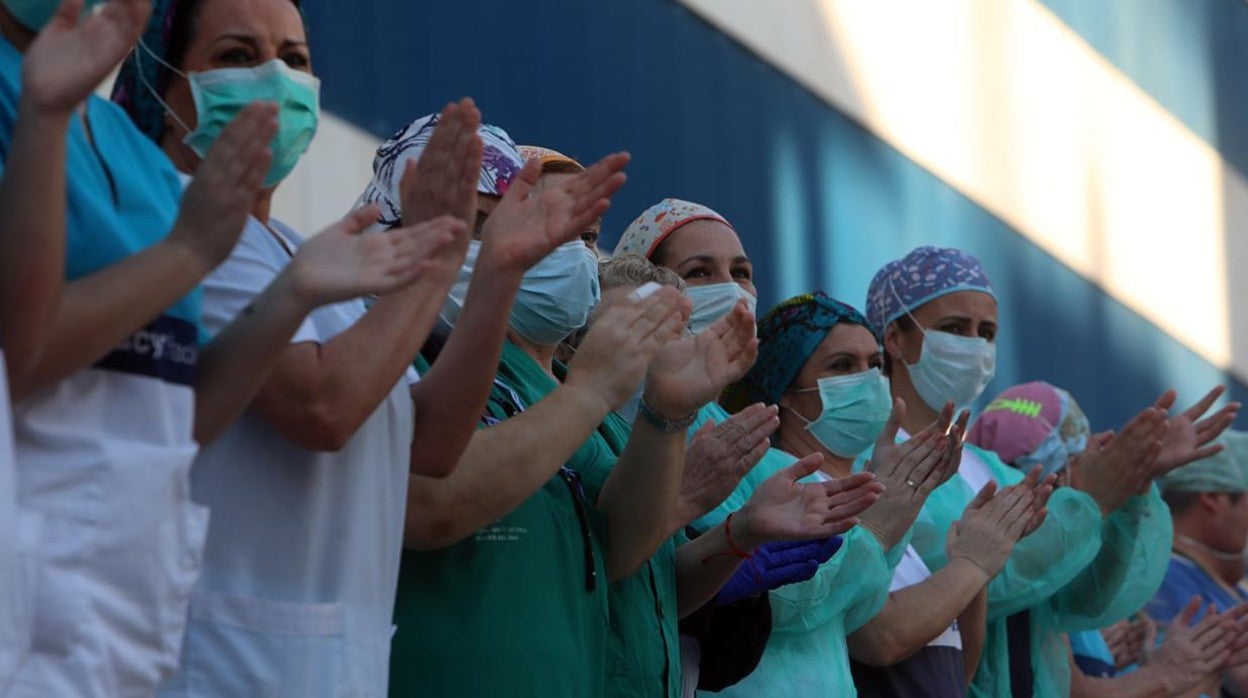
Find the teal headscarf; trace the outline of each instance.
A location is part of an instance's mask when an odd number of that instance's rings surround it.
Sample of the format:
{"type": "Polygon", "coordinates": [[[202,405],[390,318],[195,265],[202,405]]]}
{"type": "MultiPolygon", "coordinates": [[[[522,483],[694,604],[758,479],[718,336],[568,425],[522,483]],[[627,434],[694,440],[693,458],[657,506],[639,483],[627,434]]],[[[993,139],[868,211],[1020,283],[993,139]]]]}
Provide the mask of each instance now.
{"type": "Polygon", "coordinates": [[[789,299],[772,308],[758,323],[759,351],[757,360],[744,379],[730,387],[724,398],[724,407],[730,411],[736,411],[754,402],[776,403],[793,382],[807,360],[836,325],[846,322],[870,329],[867,319],[857,310],[818,291],[789,299]]]}

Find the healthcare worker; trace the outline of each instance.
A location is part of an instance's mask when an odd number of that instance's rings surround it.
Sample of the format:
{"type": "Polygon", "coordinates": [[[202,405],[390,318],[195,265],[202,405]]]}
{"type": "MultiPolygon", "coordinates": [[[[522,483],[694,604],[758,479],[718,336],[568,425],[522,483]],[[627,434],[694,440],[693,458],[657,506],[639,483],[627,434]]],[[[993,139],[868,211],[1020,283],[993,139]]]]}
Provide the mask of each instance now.
{"type": "MultiPolygon", "coordinates": [[[[1207,679],[1211,671],[1221,667],[1222,655],[1234,640],[1233,634],[1214,627],[1223,620],[1210,613],[1196,623],[1191,622],[1197,606],[1186,610],[1165,633],[1163,642],[1154,648],[1149,637],[1140,667],[1128,673],[1116,676],[1114,656],[1099,629],[1069,633],[1071,682],[1063,691],[1073,696],[1121,696],[1184,695],[1207,679]]],[[[1075,399],[1068,392],[1044,382],[1037,381],[1011,387],[994,398],[968,431],[968,442],[997,453],[1007,464],[1020,469],[1039,467],[1058,478],[1058,486],[1067,486],[1078,469],[1078,462],[1101,447],[1109,435],[1092,435],[1089,421],[1075,399]]],[[[1108,528],[1123,523],[1122,518],[1106,520],[1102,549],[1129,546],[1128,537],[1171,539],[1170,517],[1166,514],[1133,520],[1134,528],[1127,530],[1108,528]]],[[[1047,667],[1032,667],[1033,672],[1047,672],[1047,667]]],[[[1041,628],[1041,632],[1058,633],[1052,628],[1041,628]]]]}
{"type": "MultiPolygon", "coordinates": [[[[383,162],[393,175],[393,187],[372,189],[350,220],[387,232],[362,237],[386,240],[414,226],[428,228],[429,264],[415,284],[381,297],[368,309],[360,298],[316,311],[283,347],[275,370],[243,419],[197,459],[192,479],[193,497],[214,509],[202,577],[193,596],[181,673],[163,689],[163,695],[251,695],[279,689],[296,695],[386,694],[393,607],[410,473],[442,477],[455,468],[485,403],[491,381],[480,365],[498,360],[509,309],[525,269],[561,243],[566,231],[606,209],[606,197],[622,183],[623,156],[616,156],[567,187],[527,198],[536,170],[525,174],[506,134],[480,125],[480,114],[468,99],[426,119],[383,162]],[[410,367],[464,258],[479,193],[501,209],[481,250],[481,263],[492,272],[474,284],[448,358],[419,378],[410,367]]],[[[201,155],[221,120],[254,98],[279,100],[281,125],[273,145],[276,154],[237,248],[205,284],[205,312],[210,332],[242,314],[256,293],[288,268],[302,236],[270,215],[271,195],[305,150],[319,121],[318,90],[299,7],[289,0],[200,0],[160,4],[139,47],[119,77],[114,97],[184,173],[200,177],[201,155]]]]}
{"type": "Polygon", "coordinates": [[[44,351],[13,380],[18,505],[40,519],[31,647],[19,666],[9,695],[147,695],[172,671],[179,648],[189,588],[197,573],[206,513],[187,497],[187,471],[198,446],[235,418],[271,367],[275,352],[312,307],[365,291],[386,290],[415,277],[413,259],[405,252],[396,266],[389,244],[379,246],[339,230],[318,241],[283,280],[284,303],[272,292],[257,300],[252,316],[200,351],[200,296],[194,285],[229,253],[271,158],[265,146],[277,128],[273,106],[252,105],[225,129],[204,163],[204,177],[185,192],[165,157],[139,134],[120,110],[93,96],[67,108],[64,104],[87,93],[133,45],[150,11],[147,2],[113,0],[79,25],[80,4],[68,2],[57,15],[55,3],[7,1],[0,8],[0,154],[22,147],[13,130],[20,104],[24,50],[45,51],[56,60],[45,74],[25,73],[34,85],[54,87],[57,75],[68,82],[59,97],[68,114],[62,206],[49,212],[65,241],[66,286],[52,312],[44,351]],[[34,35],[51,21],[53,25],[38,43],[34,35]]]}
{"type": "MultiPolygon", "coordinates": [[[[1174,518],[1173,548],[1163,582],[1145,610],[1157,621],[1167,623],[1177,616],[1194,595],[1218,612],[1228,612],[1248,604],[1248,582],[1244,576],[1244,550],[1248,545],[1248,433],[1228,430],[1219,438],[1224,449],[1219,453],[1176,470],[1161,479],[1159,486],[1174,518]]],[[[1248,669],[1242,667],[1221,667],[1221,689],[1232,695],[1242,695],[1248,687],[1248,669]]],[[[1216,695],[1219,681],[1214,681],[1205,691],[1216,695]]]]}
{"type": "MultiPolygon", "coordinates": [[[[743,301],[752,313],[757,292],[753,282],[753,268],[734,229],[721,214],[701,204],[670,198],[657,203],[639,215],[625,231],[615,249],[616,256],[628,253],[641,254],[656,264],[672,269],[686,282],[693,309],[689,327],[697,333],[743,301]]],[[[783,594],[795,599],[823,598],[835,587],[840,606],[826,618],[810,618],[816,625],[846,623],[855,628],[876,612],[884,600],[891,571],[905,550],[898,545],[908,524],[880,524],[888,547],[882,550],[880,539],[858,526],[843,535],[844,545],[830,561],[820,566],[811,580],[788,586],[773,596],[773,618],[777,611],[777,600],[783,594]]],[[[931,441],[914,443],[908,450],[894,449],[882,454],[875,475],[885,483],[885,491],[903,492],[906,475],[919,466],[925,474],[949,463],[955,439],[941,441],[934,432],[949,430],[949,414],[941,424],[934,427],[931,441]]],[[[770,447],[761,459],[720,504],[691,524],[698,531],[712,530],[728,521],[728,515],[745,504],[763,481],[798,460],[791,455],[770,447]]],[[[708,422],[721,423],[730,417],[717,403],[708,403],[700,411],[696,427],[708,422]]],[[[813,686],[823,686],[824,677],[800,675],[793,680],[813,686]]],[[[801,623],[801,603],[793,601],[791,620],[801,623]]],[[[839,686],[851,685],[847,665],[837,679],[839,686]]],[[[827,637],[842,637],[844,633],[833,631],[827,637]]]]}
{"type": "MultiPolygon", "coordinates": [[[[693,438],[687,450],[678,498],[678,513],[667,542],[640,572],[612,585],[610,598],[612,635],[608,648],[609,663],[619,669],[609,678],[608,695],[677,695],[675,681],[680,680],[682,694],[691,680],[683,675],[687,666],[696,670],[692,682],[695,686],[702,667],[687,653],[688,639],[680,637],[681,659],[679,666],[674,658],[676,625],[673,618],[685,619],[695,612],[704,613],[709,600],[715,609],[747,597],[809,578],[840,546],[840,541],[823,539],[796,546],[793,541],[848,531],[862,510],[875,502],[880,486],[861,475],[823,483],[839,489],[845,483],[864,482],[836,496],[849,499],[828,526],[818,520],[773,533],[778,540],[751,548],[740,547],[745,556],[730,579],[724,576],[731,564],[714,571],[701,549],[706,541],[690,542],[683,529],[723,501],[766,452],[767,437],[774,429],[774,410],[757,403],[712,429],[708,422],[693,438]]],[[[598,267],[605,301],[631,293],[647,281],[669,278],[669,285],[684,285],[673,272],[632,253],[616,256],[598,267]]],[[[767,502],[779,483],[791,488],[782,471],[760,485],[733,515],[739,523],[768,510],[767,502]]],[[[737,681],[758,663],[756,658],[748,667],[738,667],[737,681]]],[[[810,473],[817,458],[802,461],[813,465],[804,474],[810,473]]],[[[692,651],[701,654],[701,645],[692,651]]],[[[733,526],[729,517],[726,530],[733,526]]]]}
{"type": "MultiPolygon", "coordinates": [[[[1178,417],[1189,429],[1169,428],[1164,409],[1174,399],[1171,393],[1139,416],[1083,469],[1080,488],[1060,487],[1048,502],[1049,515],[1037,531],[1018,543],[1005,567],[988,587],[987,631],[983,654],[972,685],[972,695],[1059,695],[1069,682],[1066,646],[1040,628],[1053,627],[1067,631],[1102,628],[1140,608],[1159,576],[1154,549],[1165,542],[1131,537],[1125,549],[1113,545],[1101,556],[1104,531],[1118,529],[1118,524],[1103,525],[1105,517],[1126,517],[1121,526],[1127,531],[1157,508],[1156,498],[1146,494],[1152,478],[1199,454],[1201,447],[1190,413],[1178,417]],[[1046,617],[1008,622],[1011,616],[1033,609],[1042,609],[1046,617]],[[1048,668],[1029,677],[1031,666],[1048,668]],[[1177,439],[1179,433],[1191,434],[1192,439],[1177,439]]],[[[921,247],[884,266],[872,279],[867,298],[867,318],[882,337],[892,396],[904,399],[909,409],[902,425],[907,430],[919,428],[934,419],[938,408],[951,400],[961,408],[973,403],[994,375],[998,321],[996,295],[979,261],[964,251],[949,248],[921,247]]],[[[936,571],[948,564],[943,545],[950,527],[981,487],[991,481],[1008,486],[1024,477],[993,453],[969,444],[963,451],[958,475],[931,495],[913,530],[913,545],[929,568],[936,571]]],[[[1203,422],[1224,427],[1227,414],[1221,411],[1203,422]]]]}
{"type": "MultiPolygon", "coordinates": [[[[482,695],[513,692],[545,695],[596,696],[606,691],[607,586],[630,575],[650,558],[668,533],[684,452],[684,435],[692,408],[714,395],[753,361],[753,320],[743,312],[724,318],[707,337],[678,339],[687,309],[683,296],[670,288],[622,300],[603,314],[566,368],[552,359],[559,342],[584,324],[599,295],[596,255],[580,240],[559,247],[526,274],[511,314],[510,327],[487,413],[460,466],[444,480],[413,476],[410,486],[408,530],[398,597],[391,692],[395,695],[482,695]],[[631,431],[609,412],[630,395],[648,371],[645,415],[631,431]],[[430,635],[429,627],[454,628],[454,632],[430,635]]],[[[474,242],[442,314],[460,332],[464,291],[485,273],[479,262],[486,242],[474,242]]],[[[728,566],[733,558],[727,531],[707,539],[718,565],[728,566]]],[[[505,201],[478,212],[485,236],[505,201]]],[[[379,159],[387,157],[406,140],[405,131],[379,150],[379,159]]],[[[738,543],[751,544],[748,515],[738,543]]],[[[449,343],[434,360],[435,367],[451,349],[449,343]]],[[[567,231],[573,236],[585,229],[583,223],[567,231]]],[[[385,190],[388,183],[379,179],[371,186],[385,190]]],[[[539,171],[535,160],[525,170],[539,171]]]]}
{"type": "MultiPolygon", "coordinates": [[[[867,695],[904,695],[963,696],[977,659],[984,628],[983,588],[1002,566],[1016,540],[1039,523],[1048,491],[1035,475],[1023,485],[998,492],[988,484],[964,514],[948,544],[951,564],[932,575],[910,545],[893,571],[887,598],[878,612],[856,628],[847,629],[832,623],[817,625],[809,618],[834,617],[841,603],[834,589],[825,597],[801,598],[802,623],[792,621],[787,590],[776,591],[776,624],[760,669],[736,689],[743,695],[778,686],[795,695],[846,695],[855,690],[867,695]],[[852,685],[846,685],[845,646],[852,660],[852,685]],[[809,677],[804,684],[793,679],[798,676],[809,677]],[[822,677],[822,685],[813,684],[813,677],[822,677]]],[[[882,362],[878,343],[860,312],[819,292],[783,301],[760,322],[760,357],[740,386],[746,400],[760,399],[781,406],[781,423],[774,440],[777,447],[795,456],[823,455],[822,477],[843,477],[851,472],[854,459],[878,440],[890,446],[897,423],[887,426],[893,402],[879,368],[882,362]]],[[[953,469],[899,488],[904,497],[860,516],[867,530],[883,531],[883,522],[897,520],[904,531],[927,496],[953,469]]]]}

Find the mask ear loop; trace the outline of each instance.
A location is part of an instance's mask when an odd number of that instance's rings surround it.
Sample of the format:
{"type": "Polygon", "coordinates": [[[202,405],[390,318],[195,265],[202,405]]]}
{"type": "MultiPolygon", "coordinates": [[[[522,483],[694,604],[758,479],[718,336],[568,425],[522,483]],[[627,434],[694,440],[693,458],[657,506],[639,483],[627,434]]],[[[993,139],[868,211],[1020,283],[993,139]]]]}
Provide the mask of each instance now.
{"type": "MultiPolygon", "coordinates": [[[[895,299],[903,310],[904,314],[910,317],[910,318],[924,335],[924,342],[926,345],[927,335],[927,329],[920,323],[900,297],[895,288],[893,278],[890,274],[888,281],[890,291],[895,299]]],[[[909,369],[915,364],[909,364],[902,355],[899,360],[909,369]]]]}
{"type": "Polygon", "coordinates": [[[151,58],[171,71],[189,81],[189,76],[184,72],[171,65],[148,47],[144,41],[140,38],[133,52],[137,73],[140,81],[148,91],[151,96],[162,106],[168,116],[188,135],[192,132],[162,97],[146,77],[140,60],[141,52],[146,52],[151,58]]]}

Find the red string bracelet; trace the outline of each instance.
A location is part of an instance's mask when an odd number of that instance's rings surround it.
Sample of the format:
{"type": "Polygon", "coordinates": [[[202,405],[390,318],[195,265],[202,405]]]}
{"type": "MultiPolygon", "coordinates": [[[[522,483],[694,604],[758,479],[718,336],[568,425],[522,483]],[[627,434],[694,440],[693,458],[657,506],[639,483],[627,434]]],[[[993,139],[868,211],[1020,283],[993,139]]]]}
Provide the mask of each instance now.
{"type": "Polygon", "coordinates": [[[734,513],[730,513],[724,521],[724,527],[727,541],[730,552],[716,553],[703,558],[702,564],[706,564],[711,560],[719,557],[728,556],[734,556],[743,560],[751,559],[752,553],[746,553],[738,547],[732,537],[731,520],[734,513]]]}

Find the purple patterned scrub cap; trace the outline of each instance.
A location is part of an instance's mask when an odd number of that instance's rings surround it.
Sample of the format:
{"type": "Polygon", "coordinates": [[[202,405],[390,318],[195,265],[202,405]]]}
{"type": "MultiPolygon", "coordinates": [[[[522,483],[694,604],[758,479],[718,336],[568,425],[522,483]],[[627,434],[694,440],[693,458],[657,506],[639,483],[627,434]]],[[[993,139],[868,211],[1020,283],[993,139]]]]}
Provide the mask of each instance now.
{"type": "MultiPolygon", "coordinates": [[[[356,202],[356,208],[371,203],[378,202],[382,208],[377,222],[382,229],[400,225],[402,217],[400,185],[408,161],[418,160],[432,136],[439,118],[438,113],[418,118],[379,147],[373,162],[374,177],[356,202]]],[[[512,138],[501,128],[483,123],[477,132],[483,143],[482,161],[477,190],[482,194],[502,197],[525,164],[512,138]]]]}
{"type": "Polygon", "coordinates": [[[870,284],[866,304],[866,315],[876,333],[882,335],[889,324],[901,316],[939,297],[960,291],[971,290],[986,293],[995,299],[995,294],[979,261],[968,253],[957,249],[923,246],[915,249],[901,259],[890,262],[877,272],[870,284]]]}

